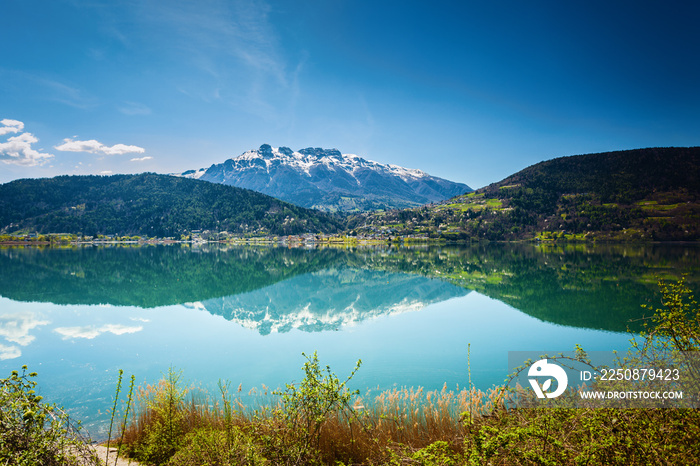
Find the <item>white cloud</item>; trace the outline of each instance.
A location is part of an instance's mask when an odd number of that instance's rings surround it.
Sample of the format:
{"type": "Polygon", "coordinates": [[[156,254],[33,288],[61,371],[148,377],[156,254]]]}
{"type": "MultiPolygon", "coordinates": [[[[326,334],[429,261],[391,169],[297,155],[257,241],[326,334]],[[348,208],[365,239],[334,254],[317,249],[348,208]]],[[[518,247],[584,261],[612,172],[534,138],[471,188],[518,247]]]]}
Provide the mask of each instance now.
{"type": "Polygon", "coordinates": [[[0,335],[10,342],[16,343],[22,346],[30,344],[36,337],[29,334],[31,330],[39,326],[46,325],[50,323],[49,321],[41,320],[36,317],[34,313],[30,312],[23,312],[14,314],[8,314],[0,316],[0,335]]]}
{"type": "Polygon", "coordinates": [[[0,120],[0,124],[4,125],[0,129],[0,135],[4,135],[10,133],[17,133],[23,130],[24,126],[24,123],[20,121],[9,119],[0,120]]]}
{"type": "MultiPolygon", "coordinates": [[[[40,165],[46,163],[48,159],[53,157],[53,154],[40,152],[30,147],[39,140],[31,133],[25,132],[15,136],[11,137],[5,142],[0,142],[0,160],[7,164],[12,164],[30,166],[40,165]]],[[[0,135],[5,135],[11,133],[20,133],[24,128],[24,123],[20,121],[8,119],[4,119],[0,121],[0,135]]]]}
{"type": "Polygon", "coordinates": [[[133,158],[129,161],[136,162],[138,162],[150,160],[154,157],[149,156],[145,156],[143,157],[137,158],[133,158]]]}
{"type": "Polygon", "coordinates": [[[115,335],[120,335],[130,333],[135,333],[142,330],[143,326],[131,327],[118,324],[108,324],[100,327],[89,326],[75,327],[60,327],[53,330],[62,335],[66,339],[78,338],[93,339],[105,333],[111,333],[115,335]]]}
{"type": "Polygon", "coordinates": [[[55,149],[62,151],[81,152],[86,152],[97,153],[104,145],[95,140],[83,141],[74,141],[69,138],[64,139],[64,144],[55,147],[55,149]]]}
{"type": "Polygon", "coordinates": [[[70,138],[65,138],[63,144],[54,147],[59,151],[78,152],[87,152],[96,154],[115,155],[120,155],[130,153],[144,153],[146,149],[133,145],[117,144],[110,147],[101,143],[96,140],[78,141],[73,140],[70,138]]]}
{"type": "Polygon", "coordinates": [[[4,360],[13,359],[20,357],[22,353],[20,348],[16,346],[7,346],[0,343],[0,360],[4,360]]]}
{"type": "Polygon", "coordinates": [[[111,170],[104,170],[99,173],[102,175],[109,175],[113,174],[113,171],[111,170]]]}

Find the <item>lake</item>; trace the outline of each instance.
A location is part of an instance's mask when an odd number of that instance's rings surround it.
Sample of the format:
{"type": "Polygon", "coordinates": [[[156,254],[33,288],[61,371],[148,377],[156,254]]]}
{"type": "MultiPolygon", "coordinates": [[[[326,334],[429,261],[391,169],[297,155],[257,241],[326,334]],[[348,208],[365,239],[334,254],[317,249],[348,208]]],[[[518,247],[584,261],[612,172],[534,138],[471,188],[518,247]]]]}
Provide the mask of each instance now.
{"type": "Polygon", "coordinates": [[[173,245],[165,246],[108,245],[55,248],[21,247],[0,248],[0,372],[3,377],[25,364],[38,373],[39,391],[49,401],[65,406],[74,417],[83,420],[93,438],[104,438],[119,368],[142,384],[156,382],[170,366],[182,371],[187,383],[215,392],[219,378],[242,385],[244,392],[264,385],[273,389],[301,379],[302,353],[314,353],[343,380],[360,358],[363,364],[352,381],[352,388],[375,392],[396,387],[455,388],[468,385],[468,344],[472,382],[482,390],[503,382],[508,373],[508,351],[570,352],[577,343],[589,351],[627,350],[631,333],[641,329],[642,304],[659,305],[658,278],[675,279],[686,273],[691,287],[697,289],[700,254],[698,245],[582,245],[488,244],[471,246],[319,248],[250,247],[173,245]]]}

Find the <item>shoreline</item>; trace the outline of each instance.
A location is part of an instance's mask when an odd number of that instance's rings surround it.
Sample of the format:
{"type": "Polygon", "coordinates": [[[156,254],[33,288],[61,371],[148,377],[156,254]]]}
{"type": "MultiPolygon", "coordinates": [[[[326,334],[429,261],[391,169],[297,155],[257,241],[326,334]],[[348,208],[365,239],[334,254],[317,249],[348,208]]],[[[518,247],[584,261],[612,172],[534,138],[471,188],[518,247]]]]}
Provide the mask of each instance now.
{"type": "Polygon", "coordinates": [[[73,241],[61,242],[20,240],[0,241],[0,247],[17,246],[65,247],[86,246],[140,245],[166,245],[181,244],[193,246],[199,246],[207,244],[232,245],[264,245],[304,247],[317,246],[371,246],[382,245],[410,247],[415,246],[454,245],[489,244],[491,243],[502,244],[564,245],[594,245],[599,244],[634,245],[658,245],[663,244],[674,245],[699,245],[700,241],[630,241],[609,239],[577,240],[542,240],[538,238],[500,241],[482,240],[475,241],[467,240],[449,240],[442,238],[431,238],[419,239],[399,237],[385,238],[334,238],[317,240],[313,239],[300,239],[296,237],[280,237],[276,238],[260,237],[252,238],[234,238],[226,240],[202,240],[198,241],[186,240],[157,239],[138,241],[134,240],[84,241],[73,241]]]}

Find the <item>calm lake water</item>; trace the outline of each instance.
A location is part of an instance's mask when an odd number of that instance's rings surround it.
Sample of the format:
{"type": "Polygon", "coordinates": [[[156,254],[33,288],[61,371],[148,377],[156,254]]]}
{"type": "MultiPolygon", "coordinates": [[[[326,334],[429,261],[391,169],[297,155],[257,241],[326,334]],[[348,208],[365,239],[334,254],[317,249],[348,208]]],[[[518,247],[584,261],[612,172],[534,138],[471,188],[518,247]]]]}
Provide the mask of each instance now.
{"type": "Polygon", "coordinates": [[[201,246],[114,246],[63,248],[0,248],[0,376],[26,364],[39,374],[40,392],[47,400],[64,406],[87,426],[93,438],[103,438],[119,369],[136,376],[137,383],[155,383],[170,366],[183,371],[186,382],[214,391],[219,378],[243,385],[244,392],[263,385],[274,388],[301,379],[302,354],[317,351],[321,361],[344,379],[359,358],[364,361],[351,386],[364,392],[409,386],[431,389],[464,387],[468,384],[467,347],[470,343],[472,383],[483,389],[502,383],[508,372],[508,351],[572,351],[576,343],[591,351],[627,350],[630,336],[626,329],[639,330],[643,303],[659,305],[658,278],[675,279],[685,273],[694,289],[700,276],[700,248],[694,245],[568,246],[490,244],[464,247],[364,248],[359,249],[201,246]]]}

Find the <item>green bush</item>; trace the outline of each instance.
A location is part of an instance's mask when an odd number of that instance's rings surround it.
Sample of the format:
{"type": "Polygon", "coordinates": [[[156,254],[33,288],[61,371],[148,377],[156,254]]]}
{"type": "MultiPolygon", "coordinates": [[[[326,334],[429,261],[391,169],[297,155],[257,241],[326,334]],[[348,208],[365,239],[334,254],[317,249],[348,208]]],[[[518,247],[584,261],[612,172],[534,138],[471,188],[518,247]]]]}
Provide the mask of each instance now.
{"type": "Polygon", "coordinates": [[[168,466],[197,466],[206,465],[229,466],[243,466],[266,465],[271,463],[262,456],[260,447],[256,445],[253,438],[236,425],[224,431],[210,428],[201,428],[188,433],[185,437],[181,449],[167,462],[168,466]]]}
{"type": "Polygon", "coordinates": [[[322,426],[331,418],[337,419],[346,413],[350,417],[350,399],[360,391],[349,391],[346,386],[361,365],[361,360],[357,361],[356,366],[344,382],[341,382],[328,366],[321,368],[316,350],[311,357],[301,353],[307,360],[302,367],[305,377],[298,385],[287,384],[284,391],[273,393],[281,396],[282,404],[282,416],[286,424],[288,437],[285,441],[287,448],[295,463],[300,463],[303,459],[314,455],[319,450],[322,426]]]}
{"type": "Polygon", "coordinates": [[[412,459],[422,466],[455,466],[459,464],[463,464],[460,455],[456,454],[451,445],[446,441],[437,441],[416,452],[411,455],[412,459]]]}
{"type": "Polygon", "coordinates": [[[88,442],[79,433],[80,426],[72,424],[67,414],[60,408],[42,403],[42,397],[36,394],[37,382],[33,380],[38,374],[34,372],[27,374],[27,366],[24,365],[21,374],[15,369],[8,378],[0,379],[0,463],[4,466],[32,466],[95,465],[99,464],[96,455],[88,448],[88,442]]]}

